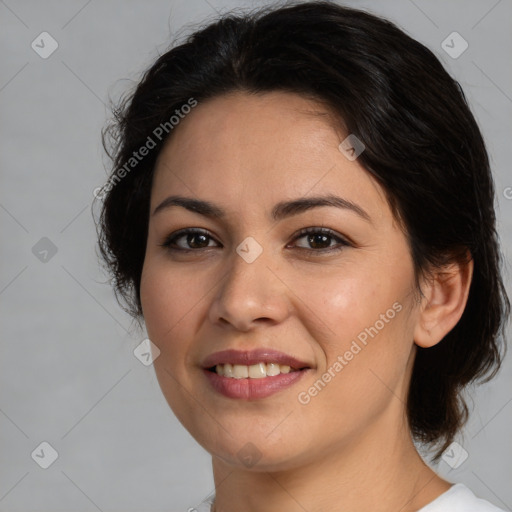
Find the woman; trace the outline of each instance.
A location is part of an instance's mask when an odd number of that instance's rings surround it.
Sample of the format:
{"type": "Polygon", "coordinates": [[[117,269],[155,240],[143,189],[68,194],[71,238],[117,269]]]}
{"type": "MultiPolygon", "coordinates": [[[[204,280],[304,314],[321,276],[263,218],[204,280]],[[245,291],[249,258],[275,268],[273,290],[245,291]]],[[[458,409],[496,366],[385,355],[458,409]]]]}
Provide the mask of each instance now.
{"type": "Polygon", "coordinates": [[[495,375],[503,358],[499,337],[510,308],[500,273],[500,259],[493,206],[494,189],[484,142],[459,86],[430,51],[384,19],[326,2],[309,2],[243,16],[224,16],[161,56],[122,105],[110,130],[114,168],[105,189],[99,243],[118,292],[135,318],[143,321],[153,345],[155,371],[167,402],[186,429],[212,456],[216,496],[196,509],[219,512],[250,511],[498,511],[496,507],[476,497],[466,486],[445,481],[424,463],[413,442],[433,448],[436,462],[452,443],[468,417],[461,392],[468,383],[495,375]]]}

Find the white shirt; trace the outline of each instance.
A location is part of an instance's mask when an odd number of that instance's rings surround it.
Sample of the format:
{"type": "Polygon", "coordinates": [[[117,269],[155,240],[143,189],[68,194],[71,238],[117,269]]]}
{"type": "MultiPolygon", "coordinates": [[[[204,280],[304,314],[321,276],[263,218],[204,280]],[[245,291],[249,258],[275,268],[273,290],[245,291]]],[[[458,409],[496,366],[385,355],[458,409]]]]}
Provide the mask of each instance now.
{"type": "MultiPolygon", "coordinates": [[[[504,510],[497,507],[485,500],[478,498],[468,487],[461,483],[456,483],[441,495],[418,511],[419,512],[505,512],[504,510]]],[[[213,499],[212,497],[195,508],[189,508],[187,512],[210,512],[213,499]]]]}
{"type": "Polygon", "coordinates": [[[419,512],[505,512],[504,510],[497,507],[485,500],[477,497],[468,487],[461,483],[456,483],[437,498],[422,508],[419,512]]]}

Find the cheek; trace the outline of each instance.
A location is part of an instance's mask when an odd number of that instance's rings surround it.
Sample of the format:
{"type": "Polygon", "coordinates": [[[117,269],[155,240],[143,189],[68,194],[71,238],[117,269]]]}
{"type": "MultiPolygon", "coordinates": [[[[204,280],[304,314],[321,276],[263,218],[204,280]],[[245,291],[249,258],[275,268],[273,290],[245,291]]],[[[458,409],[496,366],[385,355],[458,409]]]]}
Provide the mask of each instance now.
{"type": "Polygon", "coordinates": [[[173,351],[180,351],[179,341],[187,337],[182,335],[188,323],[194,316],[193,311],[201,301],[201,294],[205,291],[198,288],[197,281],[182,272],[173,272],[164,265],[150,261],[144,264],[141,280],[140,294],[144,319],[149,338],[165,353],[172,344],[173,351]]]}
{"type": "Polygon", "coordinates": [[[379,379],[393,387],[398,384],[406,369],[413,344],[412,331],[407,310],[410,287],[409,275],[405,269],[398,275],[367,267],[357,270],[354,266],[349,273],[332,273],[337,277],[317,283],[316,289],[311,283],[303,281],[301,295],[308,297],[307,308],[303,308],[304,312],[303,322],[309,316],[309,322],[316,317],[322,320],[316,324],[328,326],[323,337],[319,337],[320,329],[316,331],[315,337],[323,354],[320,359],[323,363],[319,368],[319,374],[326,374],[325,379],[338,382],[328,386],[333,394],[339,393],[347,402],[362,400],[372,400],[372,391],[375,387],[386,388],[379,379]],[[317,314],[312,316],[308,311],[313,311],[317,314]]]}
{"type": "Polygon", "coordinates": [[[160,355],[154,361],[154,370],[164,396],[176,416],[182,423],[186,424],[194,409],[187,394],[183,393],[182,385],[187,389],[192,389],[193,381],[184,363],[186,360],[194,330],[192,323],[197,314],[197,307],[200,300],[194,288],[194,281],[182,273],[170,271],[167,265],[159,265],[152,261],[145,264],[142,272],[140,292],[144,321],[149,339],[160,349],[160,355]]]}
{"type": "MultiPolygon", "coordinates": [[[[383,333],[391,331],[389,327],[400,316],[396,310],[401,306],[392,307],[396,302],[403,306],[409,283],[406,275],[394,277],[388,273],[373,269],[368,265],[354,265],[349,268],[332,270],[326,275],[317,275],[312,279],[303,278],[294,280],[294,291],[298,297],[304,297],[303,304],[299,306],[302,312],[302,321],[306,324],[316,320],[316,325],[325,327],[325,347],[327,351],[344,349],[346,343],[378,322],[377,329],[383,333]]],[[[360,337],[364,340],[364,334],[360,337]]]]}

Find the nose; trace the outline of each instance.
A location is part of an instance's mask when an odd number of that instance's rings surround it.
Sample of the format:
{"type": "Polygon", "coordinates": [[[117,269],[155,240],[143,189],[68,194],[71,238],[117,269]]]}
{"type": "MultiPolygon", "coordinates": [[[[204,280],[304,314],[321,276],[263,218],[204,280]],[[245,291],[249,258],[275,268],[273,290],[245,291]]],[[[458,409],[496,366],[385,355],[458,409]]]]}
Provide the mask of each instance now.
{"type": "Polygon", "coordinates": [[[289,314],[291,306],[289,298],[289,291],[282,276],[275,269],[276,265],[272,265],[271,257],[264,251],[253,261],[249,263],[235,251],[231,257],[226,259],[226,264],[223,277],[211,304],[209,312],[209,318],[211,322],[224,328],[230,327],[237,330],[246,332],[264,324],[273,325],[284,321],[289,314]]]}

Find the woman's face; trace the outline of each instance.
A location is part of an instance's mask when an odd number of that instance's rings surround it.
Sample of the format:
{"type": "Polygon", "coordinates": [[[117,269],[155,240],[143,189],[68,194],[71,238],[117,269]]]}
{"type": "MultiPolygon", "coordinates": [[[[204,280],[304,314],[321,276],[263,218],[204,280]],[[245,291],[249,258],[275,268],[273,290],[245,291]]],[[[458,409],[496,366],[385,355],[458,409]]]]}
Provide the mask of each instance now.
{"type": "MultiPolygon", "coordinates": [[[[323,457],[360,439],[396,434],[402,420],[414,352],[413,331],[418,318],[415,300],[413,267],[406,238],[394,220],[381,187],[357,162],[338,149],[345,136],[337,132],[321,105],[293,94],[280,92],[252,95],[237,92],[201,103],[177,125],[157,161],[152,189],[148,239],[141,284],[141,301],[149,338],[161,351],[154,364],[163,394],[179,420],[204,448],[226,463],[262,470],[290,468],[323,457]],[[206,201],[224,214],[218,216],[163,202],[172,195],[196,201],[206,201]],[[317,199],[329,196],[341,198],[337,204],[278,207],[282,203],[317,199]],[[237,363],[232,372],[239,378],[216,374],[204,367],[230,362],[237,363]],[[177,231],[191,228],[203,230],[201,234],[172,237],[177,231]],[[285,374],[287,357],[296,358],[291,367],[306,368],[285,374]],[[231,353],[212,358],[212,354],[235,349],[238,359],[231,353]],[[263,349],[252,358],[245,353],[263,349]]],[[[232,375],[225,365],[218,370],[232,375]]]]}

